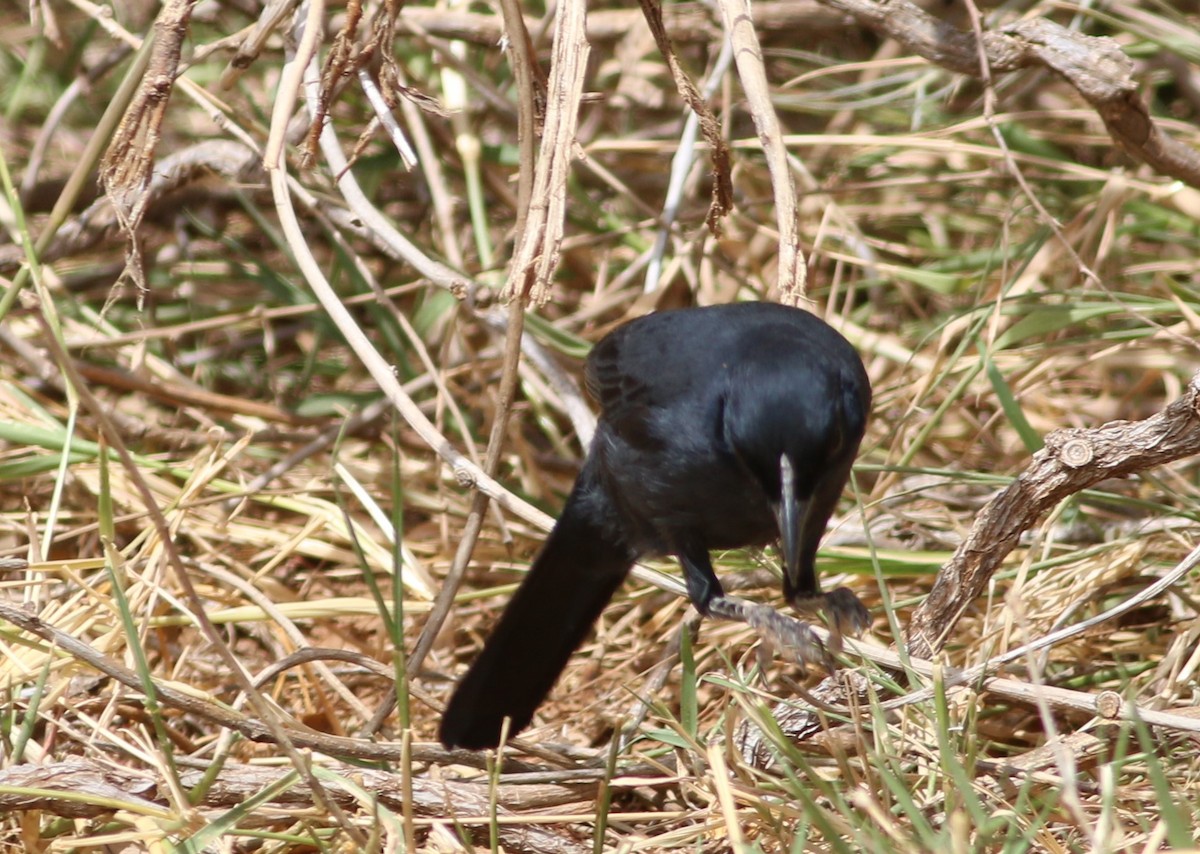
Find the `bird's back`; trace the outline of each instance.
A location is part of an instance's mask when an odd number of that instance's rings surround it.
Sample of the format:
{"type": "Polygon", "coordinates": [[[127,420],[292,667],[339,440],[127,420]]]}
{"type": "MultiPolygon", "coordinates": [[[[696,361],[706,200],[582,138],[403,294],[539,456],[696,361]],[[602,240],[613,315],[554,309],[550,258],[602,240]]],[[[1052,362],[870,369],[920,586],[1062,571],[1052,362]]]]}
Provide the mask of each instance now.
{"type": "Polygon", "coordinates": [[[606,414],[632,401],[662,407],[679,398],[694,394],[697,387],[709,384],[722,370],[754,353],[774,354],[777,358],[796,359],[806,355],[820,363],[847,362],[859,363],[854,349],[830,326],[809,312],[777,304],[753,302],[654,313],[624,324],[599,342],[588,357],[585,373],[586,386],[606,414]]]}

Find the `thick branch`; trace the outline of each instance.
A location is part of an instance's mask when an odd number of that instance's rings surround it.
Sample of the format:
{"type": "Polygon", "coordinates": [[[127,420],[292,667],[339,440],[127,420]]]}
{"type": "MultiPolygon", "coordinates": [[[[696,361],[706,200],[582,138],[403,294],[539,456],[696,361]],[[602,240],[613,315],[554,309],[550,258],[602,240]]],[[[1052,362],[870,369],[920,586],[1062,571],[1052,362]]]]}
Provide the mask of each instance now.
{"type": "MultiPolygon", "coordinates": [[[[1133,64],[1112,39],[1086,36],[1044,19],[1032,19],[1017,22],[1003,31],[983,34],[983,51],[993,74],[1040,66],[1052,70],[1065,79],[1101,117],[1113,138],[1129,155],[1144,162],[1160,172],[1200,188],[1200,152],[1166,134],[1150,117],[1149,109],[1137,93],[1137,84],[1132,75],[1133,64]]],[[[908,0],[822,0],[827,6],[848,13],[867,27],[897,40],[910,51],[956,73],[980,76],[979,50],[974,34],[954,27],[927,14],[908,0]]]]}
{"type": "Polygon", "coordinates": [[[1124,476],[1200,453],[1200,373],[1193,377],[1184,395],[1150,418],[1138,422],[1116,421],[1091,429],[1065,429],[1048,434],[1044,448],[1036,454],[1027,470],[983,508],[965,541],[939,573],[932,591],[914,614],[906,632],[911,655],[926,658],[938,650],[965,606],[982,593],[989,579],[1020,538],[1063,499],[1107,479],[1124,476]]]}

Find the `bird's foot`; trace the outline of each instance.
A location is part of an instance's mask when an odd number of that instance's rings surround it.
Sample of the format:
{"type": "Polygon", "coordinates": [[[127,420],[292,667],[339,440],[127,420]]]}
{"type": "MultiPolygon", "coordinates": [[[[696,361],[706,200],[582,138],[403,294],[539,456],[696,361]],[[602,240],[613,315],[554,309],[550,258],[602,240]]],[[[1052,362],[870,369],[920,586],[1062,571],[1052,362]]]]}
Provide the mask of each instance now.
{"type": "Polygon", "coordinates": [[[863,604],[855,592],[846,587],[839,587],[824,594],[824,608],[832,623],[834,628],[839,634],[844,633],[856,637],[861,635],[871,626],[871,616],[869,611],[863,604]]]}
{"type": "Polygon", "coordinates": [[[854,637],[861,636],[871,625],[871,616],[869,610],[863,605],[855,592],[846,587],[839,587],[818,597],[794,600],[792,604],[800,612],[811,612],[819,607],[824,609],[829,621],[830,633],[827,645],[832,653],[839,653],[843,649],[842,638],[847,634],[854,637]]]}
{"type": "Polygon", "coordinates": [[[755,629],[765,640],[784,651],[788,656],[805,665],[814,664],[831,673],[836,669],[836,661],[809,624],[790,616],[783,614],[768,606],[755,603],[742,599],[723,595],[712,599],[708,604],[707,615],[714,618],[731,620],[744,623],[755,629]]]}
{"type": "Polygon", "coordinates": [[[840,587],[826,593],[812,597],[798,597],[793,599],[791,605],[800,613],[809,614],[821,609],[825,611],[833,633],[857,636],[865,632],[871,625],[871,616],[869,610],[863,605],[855,592],[846,587],[840,587]]]}

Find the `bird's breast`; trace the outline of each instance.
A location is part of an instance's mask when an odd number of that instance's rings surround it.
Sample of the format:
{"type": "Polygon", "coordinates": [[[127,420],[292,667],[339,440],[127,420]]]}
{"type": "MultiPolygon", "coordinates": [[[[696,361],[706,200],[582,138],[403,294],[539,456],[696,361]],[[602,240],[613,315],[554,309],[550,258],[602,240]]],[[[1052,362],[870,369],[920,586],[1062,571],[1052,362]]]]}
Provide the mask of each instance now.
{"type": "Polygon", "coordinates": [[[628,530],[635,531],[634,545],[641,554],[662,554],[674,552],[684,543],[707,549],[730,549],[767,544],[778,537],[777,524],[765,492],[731,453],[711,441],[692,443],[677,437],[652,449],[623,441],[619,436],[604,436],[593,450],[605,454],[606,487],[628,530]]]}

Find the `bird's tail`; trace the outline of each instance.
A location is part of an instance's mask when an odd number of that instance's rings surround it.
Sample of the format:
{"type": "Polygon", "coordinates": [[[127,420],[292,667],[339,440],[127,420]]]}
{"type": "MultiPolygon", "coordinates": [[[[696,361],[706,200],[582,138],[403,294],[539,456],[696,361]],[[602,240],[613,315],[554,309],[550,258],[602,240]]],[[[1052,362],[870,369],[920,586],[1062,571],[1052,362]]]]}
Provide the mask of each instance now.
{"type": "Polygon", "coordinates": [[[632,566],[633,554],[620,540],[609,500],[585,468],[559,519],[528,574],[505,609],[483,649],[453,693],[442,719],[438,737],[445,746],[478,749],[498,745],[504,718],[509,716],[511,735],[523,729],[555,683],[572,653],[581,645],[591,627],[632,566]]]}

